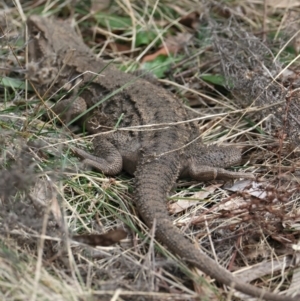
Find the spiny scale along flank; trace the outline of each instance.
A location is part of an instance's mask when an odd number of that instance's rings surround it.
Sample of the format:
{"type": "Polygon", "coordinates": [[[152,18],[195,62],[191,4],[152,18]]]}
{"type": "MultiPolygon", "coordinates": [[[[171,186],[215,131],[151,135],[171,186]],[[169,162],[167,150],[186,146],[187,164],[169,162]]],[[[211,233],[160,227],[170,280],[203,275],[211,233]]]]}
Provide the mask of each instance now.
{"type": "Polygon", "coordinates": [[[79,119],[79,123],[92,132],[103,132],[94,141],[94,155],[75,148],[74,151],[93,167],[109,175],[114,175],[123,169],[135,176],[135,200],[137,208],[142,218],[150,228],[156,220],[155,236],[173,252],[218,281],[246,294],[267,300],[278,301],[297,301],[298,297],[283,296],[262,290],[233,277],[232,274],[201,252],[173,225],[168,216],[165,203],[168,194],[178,176],[189,176],[197,180],[220,179],[232,179],[241,177],[252,178],[252,174],[231,172],[223,169],[239,162],[241,155],[238,149],[230,147],[207,147],[198,140],[187,147],[183,147],[200,135],[196,122],[166,126],[165,124],[188,120],[189,115],[180,101],[168,92],[146,80],[123,73],[101,60],[96,58],[83,42],[67,24],[31,15],[28,19],[28,26],[31,39],[29,43],[29,57],[31,66],[39,66],[30,79],[36,84],[40,91],[44,92],[52,85],[49,93],[53,93],[63,86],[69,87],[79,82],[76,92],[81,90],[80,97],[76,96],[63,100],[52,109],[62,117],[71,120],[98,102],[109,93],[114,94],[108,100],[100,104],[90,113],[79,119]],[[119,122],[120,127],[143,125],[154,125],[150,130],[128,131],[118,131],[102,134],[108,128],[112,128],[119,122]],[[51,70],[50,74],[54,74],[53,79],[59,74],[54,83],[44,76],[46,70],[51,70]],[[124,117],[119,120],[122,112],[124,117]]]}

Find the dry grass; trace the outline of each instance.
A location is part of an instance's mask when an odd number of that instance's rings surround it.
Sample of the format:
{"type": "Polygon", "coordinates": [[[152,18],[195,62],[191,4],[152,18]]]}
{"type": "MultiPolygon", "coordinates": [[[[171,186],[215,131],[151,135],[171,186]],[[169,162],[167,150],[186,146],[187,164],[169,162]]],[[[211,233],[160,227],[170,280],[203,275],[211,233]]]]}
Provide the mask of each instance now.
{"type": "Polygon", "coordinates": [[[299,64],[297,60],[299,22],[293,16],[298,16],[300,7],[291,5],[298,1],[281,1],[280,7],[264,5],[264,1],[138,1],[92,1],[92,6],[86,1],[26,1],[0,5],[1,66],[0,73],[0,118],[2,154],[0,164],[1,229],[0,234],[0,298],[4,300],[220,300],[245,300],[244,296],[223,290],[197,270],[189,268],[157,242],[139,219],[132,202],[132,179],[125,174],[111,179],[87,169],[64,147],[73,144],[89,145],[89,138],[76,135],[54,123],[41,121],[43,105],[24,79],[23,69],[26,65],[26,42],[23,38],[25,16],[36,14],[70,19],[96,54],[113,61],[123,70],[150,69],[162,78],[160,83],[183,100],[195,112],[205,142],[232,144],[245,149],[243,168],[258,175],[258,181],[214,186],[215,183],[199,183],[180,181],[171,198],[170,209],[178,212],[174,218],[174,226],[181,227],[186,234],[199,243],[199,247],[246,281],[272,289],[287,290],[297,286],[297,269],[292,273],[283,267],[293,265],[292,256],[297,261],[298,255],[295,251],[299,238],[299,107],[299,64]],[[76,243],[70,239],[70,234],[103,233],[115,228],[125,228],[129,236],[118,245],[105,248],[95,248],[76,243]],[[170,52],[169,56],[156,58],[158,53],[170,52]],[[273,102],[280,102],[279,106],[272,107],[273,102]]]}

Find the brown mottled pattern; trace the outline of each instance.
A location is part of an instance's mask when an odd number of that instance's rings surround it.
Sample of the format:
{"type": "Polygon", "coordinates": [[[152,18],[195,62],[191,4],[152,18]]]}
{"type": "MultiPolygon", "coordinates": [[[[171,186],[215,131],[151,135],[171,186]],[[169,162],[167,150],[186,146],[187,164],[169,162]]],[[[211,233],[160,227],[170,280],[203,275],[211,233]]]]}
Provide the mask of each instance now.
{"type": "Polygon", "coordinates": [[[240,150],[230,147],[205,146],[198,140],[186,147],[186,145],[200,135],[196,124],[189,122],[182,124],[175,124],[179,121],[188,120],[188,115],[180,100],[161,88],[144,79],[123,73],[101,60],[96,59],[90,50],[67,24],[32,16],[28,20],[29,31],[32,39],[29,43],[30,70],[36,70],[30,77],[44,93],[52,82],[43,80],[47,68],[60,73],[49,92],[53,93],[66,84],[65,88],[81,80],[76,92],[80,91],[80,98],[74,96],[58,104],[54,110],[59,113],[65,105],[70,106],[61,117],[70,119],[99,102],[108,94],[115,94],[106,101],[100,104],[91,113],[80,119],[80,124],[88,125],[92,119],[94,127],[86,126],[92,132],[102,133],[94,140],[94,155],[78,149],[74,149],[77,154],[85,159],[86,163],[109,175],[114,175],[123,169],[135,176],[135,200],[137,208],[142,218],[150,228],[156,219],[155,236],[173,252],[218,281],[249,295],[275,301],[291,301],[297,298],[282,296],[262,290],[233,277],[232,274],[201,252],[173,225],[168,216],[165,204],[167,195],[179,175],[190,176],[198,180],[206,180],[216,178],[223,179],[245,177],[252,178],[251,174],[229,172],[223,169],[240,161],[240,150]],[[102,134],[117,123],[122,113],[123,114],[118,126],[124,130],[102,134]],[[125,130],[127,126],[154,125],[150,128],[141,128],[137,130],[125,130]],[[74,108],[72,112],[72,102],[76,102],[74,108]],[[89,120],[90,115],[96,117],[89,120]],[[69,82],[78,76],[77,80],[69,82]]]}

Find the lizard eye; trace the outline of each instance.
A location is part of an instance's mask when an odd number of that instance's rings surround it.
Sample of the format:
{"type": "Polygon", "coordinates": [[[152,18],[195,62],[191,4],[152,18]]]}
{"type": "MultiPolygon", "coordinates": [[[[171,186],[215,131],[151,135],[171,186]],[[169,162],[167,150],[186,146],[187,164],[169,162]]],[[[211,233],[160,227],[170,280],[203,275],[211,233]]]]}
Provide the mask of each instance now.
{"type": "Polygon", "coordinates": [[[33,35],[31,36],[37,39],[39,39],[41,32],[38,28],[34,27],[33,26],[30,30],[30,34],[33,35]]]}

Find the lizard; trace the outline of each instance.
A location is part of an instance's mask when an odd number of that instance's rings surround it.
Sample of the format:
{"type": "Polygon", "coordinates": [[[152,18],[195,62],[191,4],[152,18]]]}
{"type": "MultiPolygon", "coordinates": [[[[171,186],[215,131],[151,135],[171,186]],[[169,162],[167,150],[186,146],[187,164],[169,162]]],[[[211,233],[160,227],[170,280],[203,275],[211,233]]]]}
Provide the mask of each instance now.
{"type": "Polygon", "coordinates": [[[274,301],[294,301],[300,299],[290,296],[284,296],[255,287],[238,279],[203,252],[199,251],[173,224],[168,214],[165,203],[168,194],[179,177],[189,177],[199,181],[217,179],[225,180],[240,178],[254,178],[250,173],[229,171],[224,168],[240,163],[242,151],[235,147],[227,146],[204,145],[200,139],[200,132],[196,122],[190,120],[190,115],[180,100],[167,90],[152,83],[148,80],[120,71],[115,67],[96,57],[78,34],[65,22],[32,15],[26,19],[29,33],[28,50],[29,54],[28,77],[42,95],[72,88],[76,90],[78,97],[66,98],[54,105],[53,110],[63,120],[75,118],[88,132],[97,134],[93,141],[94,150],[93,154],[77,148],[73,149],[77,155],[83,158],[85,163],[109,176],[117,175],[122,169],[134,176],[134,199],[139,215],[150,229],[155,224],[155,237],[173,253],[219,282],[248,295],[274,301]],[[119,130],[114,130],[117,123],[119,130]]]}

